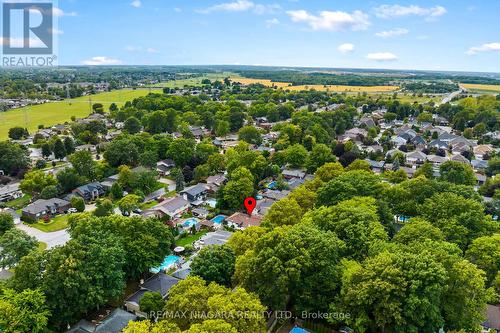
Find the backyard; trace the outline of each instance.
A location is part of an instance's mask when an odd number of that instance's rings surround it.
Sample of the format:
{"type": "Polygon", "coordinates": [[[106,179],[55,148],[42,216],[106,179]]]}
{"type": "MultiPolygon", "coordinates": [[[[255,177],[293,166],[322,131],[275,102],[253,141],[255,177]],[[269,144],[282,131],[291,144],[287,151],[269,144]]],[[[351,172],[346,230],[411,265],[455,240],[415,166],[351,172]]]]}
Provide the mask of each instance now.
{"type": "Polygon", "coordinates": [[[176,246],[181,246],[185,247],[186,245],[191,244],[198,240],[209,231],[205,230],[201,230],[195,234],[191,234],[185,237],[182,237],[176,240],[176,246]]]}

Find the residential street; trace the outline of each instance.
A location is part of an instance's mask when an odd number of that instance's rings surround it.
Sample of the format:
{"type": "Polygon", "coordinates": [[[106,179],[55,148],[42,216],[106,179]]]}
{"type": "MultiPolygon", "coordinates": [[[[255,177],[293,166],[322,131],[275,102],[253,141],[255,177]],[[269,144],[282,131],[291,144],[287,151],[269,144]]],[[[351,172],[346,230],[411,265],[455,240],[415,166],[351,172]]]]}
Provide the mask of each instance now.
{"type": "Polygon", "coordinates": [[[65,244],[70,238],[69,234],[66,229],[53,232],[44,232],[32,227],[26,225],[22,223],[20,223],[15,226],[19,229],[25,231],[28,235],[33,236],[39,241],[47,244],[47,250],[56,246],[65,244]]]}

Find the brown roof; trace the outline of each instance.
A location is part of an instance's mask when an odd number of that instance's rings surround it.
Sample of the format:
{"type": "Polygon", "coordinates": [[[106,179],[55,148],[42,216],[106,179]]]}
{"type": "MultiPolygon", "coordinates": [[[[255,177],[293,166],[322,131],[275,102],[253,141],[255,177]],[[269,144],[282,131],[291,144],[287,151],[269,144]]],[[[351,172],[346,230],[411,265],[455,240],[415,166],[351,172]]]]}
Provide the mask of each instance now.
{"type": "Polygon", "coordinates": [[[245,228],[251,226],[260,226],[263,217],[259,215],[254,215],[250,216],[247,214],[237,212],[227,218],[227,222],[234,223],[238,225],[243,228],[245,228]]]}

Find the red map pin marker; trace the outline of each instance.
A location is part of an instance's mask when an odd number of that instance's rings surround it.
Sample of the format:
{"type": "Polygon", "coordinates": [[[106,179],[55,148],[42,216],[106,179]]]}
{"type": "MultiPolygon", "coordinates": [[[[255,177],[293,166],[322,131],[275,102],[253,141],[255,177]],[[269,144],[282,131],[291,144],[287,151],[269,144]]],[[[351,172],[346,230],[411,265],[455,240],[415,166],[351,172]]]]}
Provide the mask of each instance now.
{"type": "Polygon", "coordinates": [[[252,197],[247,197],[244,201],[244,205],[246,209],[248,214],[251,215],[253,211],[256,206],[256,200],[252,197]]]}

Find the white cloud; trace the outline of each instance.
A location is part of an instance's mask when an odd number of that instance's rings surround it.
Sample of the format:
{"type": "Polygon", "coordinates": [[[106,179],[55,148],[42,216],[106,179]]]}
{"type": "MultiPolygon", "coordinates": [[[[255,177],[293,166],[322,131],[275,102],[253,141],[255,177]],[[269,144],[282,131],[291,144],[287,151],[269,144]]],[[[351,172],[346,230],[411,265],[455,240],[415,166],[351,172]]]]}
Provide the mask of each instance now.
{"type": "Polygon", "coordinates": [[[388,52],[380,52],[376,53],[369,53],[366,57],[367,59],[377,61],[394,61],[398,59],[398,57],[392,53],[388,52]]]}
{"type": "Polygon", "coordinates": [[[118,59],[114,58],[110,58],[105,56],[96,56],[89,59],[82,61],[83,66],[84,65],[92,65],[90,66],[99,65],[118,65],[122,64],[122,61],[118,59]]]}
{"type": "Polygon", "coordinates": [[[405,35],[408,34],[409,30],[404,28],[398,28],[394,29],[386,31],[382,31],[375,33],[375,36],[383,38],[388,38],[405,35]]]}
{"type": "Polygon", "coordinates": [[[213,12],[221,11],[240,12],[249,10],[255,7],[255,5],[253,2],[246,0],[237,0],[236,2],[224,3],[218,4],[198,11],[198,12],[206,14],[213,12]]]}
{"type": "Polygon", "coordinates": [[[428,35],[420,35],[416,37],[418,38],[416,39],[421,40],[426,40],[430,38],[428,35]]]}
{"type": "Polygon", "coordinates": [[[271,28],[271,27],[279,24],[280,23],[278,19],[277,18],[274,18],[266,20],[266,26],[267,28],[271,28]]]}
{"type": "Polygon", "coordinates": [[[466,54],[471,55],[478,54],[476,53],[483,52],[500,52],[500,43],[498,42],[492,42],[494,43],[489,43],[483,44],[480,46],[470,47],[466,54]]]}
{"type": "Polygon", "coordinates": [[[135,46],[127,45],[124,49],[129,52],[135,52],[143,50],[141,49],[143,48],[139,46],[135,46]]]}
{"type": "Polygon", "coordinates": [[[133,7],[137,8],[141,7],[142,4],[140,0],[135,0],[133,1],[129,4],[133,7]]]}
{"type": "Polygon", "coordinates": [[[339,52],[344,53],[348,53],[354,51],[355,46],[353,44],[349,43],[346,43],[339,45],[338,48],[337,48],[339,52]]]}
{"type": "Polygon", "coordinates": [[[146,49],[146,52],[151,53],[159,53],[159,50],[158,50],[154,48],[150,47],[146,49]]]}
{"type": "Polygon", "coordinates": [[[178,12],[182,12],[182,9],[178,7],[174,7],[173,11],[174,9],[174,11],[180,13],[178,12]]]}
{"type": "Polygon", "coordinates": [[[65,12],[61,9],[57,7],[53,7],[53,16],[57,17],[68,16],[77,16],[77,13],[75,12],[65,12]]]}
{"type": "Polygon", "coordinates": [[[364,30],[371,24],[366,14],[361,11],[357,10],[351,13],[339,11],[321,11],[319,16],[311,14],[305,10],[297,10],[293,11],[287,11],[287,13],[291,18],[293,22],[299,23],[303,22],[308,24],[313,30],[318,31],[324,30],[327,31],[338,31],[347,29],[356,30],[364,30]]]}
{"type": "Polygon", "coordinates": [[[388,18],[410,16],[412,15],[425,17],[430,20],[438,17],[444,15],[447,11],[444,7],[440,6],[430,7],[422,7],[415,5],[403,6],[396,4],[394,5],[382,5],[374,9],[377,16],[383,18],[388,18]]]}
{"type": "Polygon", "coordinates": [[[223,3],[219,4],[203,9],[196,11],[203,14],[209,14],[213,12],[219,12],[223,11],[230,12],[242,12],[252,10],[256,14],[270,14],[275,13],[281,10],[281,6],[277,4],[258,4],[248,0],[238,0],[234,2],[223,3]]]}

